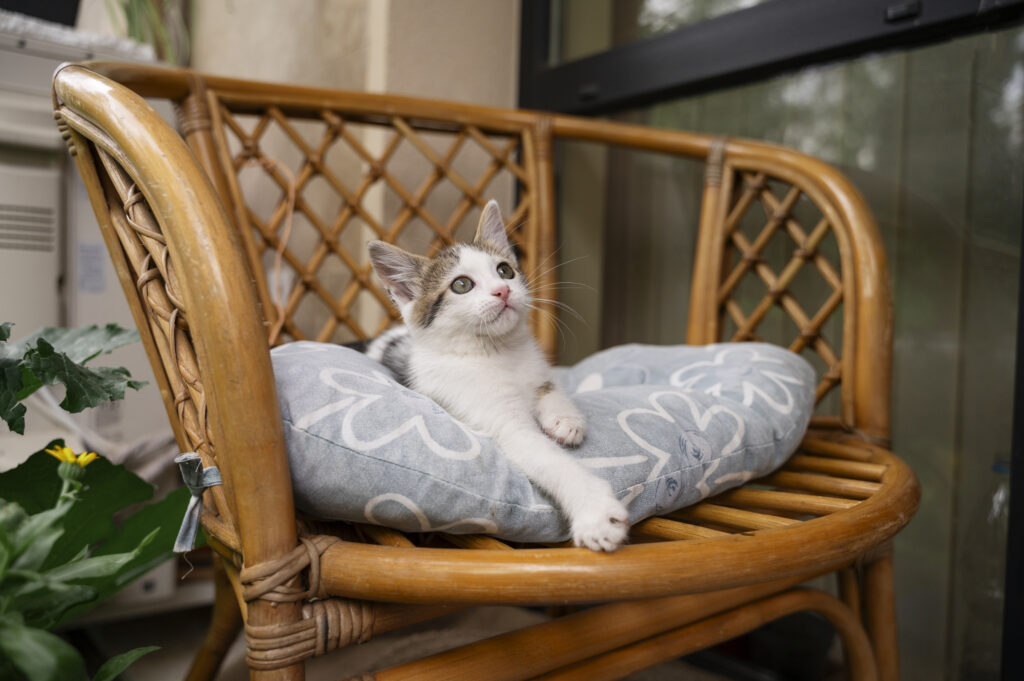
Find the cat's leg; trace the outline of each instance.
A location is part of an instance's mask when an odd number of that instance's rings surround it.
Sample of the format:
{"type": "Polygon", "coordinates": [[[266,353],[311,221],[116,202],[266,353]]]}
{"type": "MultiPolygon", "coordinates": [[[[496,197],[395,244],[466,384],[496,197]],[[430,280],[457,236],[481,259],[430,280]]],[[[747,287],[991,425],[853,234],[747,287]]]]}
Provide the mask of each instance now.
{"type": "Polygon", "coordinates": [[[569,520],[574,544],[596,551],[614,551],[626,540],[629,529],[629,515],[623,504],[615,497],[609,484],[589,471],[576,459],[558,446],[538,430],[531,428],[508,426],[496,438],[500,448],[507,458],[518,467],[537,485],[552,496],[569,520]]]}
{"type": "Polygon", "coordinates": [[[535,415],[543,431],[551,438],[563,446],[576,447],[583,441],[585,434],[585,420],[583,416],[575,406],[567,394],[551,381],[547,381],[538,388],[535,415]]]}

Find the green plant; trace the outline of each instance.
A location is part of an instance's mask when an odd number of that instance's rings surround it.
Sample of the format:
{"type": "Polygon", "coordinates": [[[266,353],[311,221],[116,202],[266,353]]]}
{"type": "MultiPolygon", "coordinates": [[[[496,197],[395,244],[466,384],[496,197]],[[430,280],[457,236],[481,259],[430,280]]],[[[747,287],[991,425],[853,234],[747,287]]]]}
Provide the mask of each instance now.
{"type": "Polygon", "coordinates": [[[121,34],[134,40],[152,45],[160,58],[176,64],[186,64],[188,60],[190,45],[187,27],[183,15],[184,0],[106,0],[107,11],[116,28],[121,34]]]}
{"type": "Polygon", "coordinates": [[[24,434],[25,407],[21,402],[43,385],[64,384],[66,391],[60,406],[73,414],[112,400],[123,399],[126,388],[140,389],[145,383],[132,380],[127,370],[120,367],[89,368],[84,365],[96,357],[138,340],[138,334],[113,324],[100,327],[95,325],[74,329],[46,327],[13,344],[8,343],[12,322],[0,323],[0,417],[14,433],[24,434]]]}
{"type": "MultiPolygon", "coordinates": [[[[190,492],[182,487],[158,502],[146,505],[115,526],[114,515],[152,499],[154,488],[126,469],[90,452],[77,454],[57,440],[14,469],[0,473],[0,679],[23,678],[33,681],[85,681],[86,669],[80,653],[50,630],[91,608],[171,555],[177,526],[188,502],[190,492]]],[[[16,432],[24,432],[24,409],[20,401],[43,385],[64,384],[67,392],[61,406],[73,412],[124,396],[125,387],[141,387],[121,368],[90,369],[82,365],[96,356],[137,338],[137,334],[113,325],[72,330],[47,328],[15,344],[7,344],[11,324],[0,324],[0,417],[16,432]]],[[[97,673],[93,681],[110,681],[151,648],[139,648],[110,659],[97,673]]]]}

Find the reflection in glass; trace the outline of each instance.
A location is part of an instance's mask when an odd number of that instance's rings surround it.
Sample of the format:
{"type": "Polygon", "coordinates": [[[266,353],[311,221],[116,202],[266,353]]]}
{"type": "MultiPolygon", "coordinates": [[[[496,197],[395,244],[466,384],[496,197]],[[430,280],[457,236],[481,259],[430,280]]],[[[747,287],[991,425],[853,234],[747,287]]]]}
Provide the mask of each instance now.
{"type": "Polygon", "coordinates": [[[636,16],[634,21],[636,38],[651,37],[688,25],[761,4],[764,0],[642,0],[638,2],[623,2],[624,10],[636,16]]]}
{"type": "Polygon", "coordinates": [[[761,4],[768,0],[556,0],[552,4],[552,26],[557,28],[551,56],[552,63],[562,63],[632,42],[664,34],[676,29],[761,4]]]}
{"type": "MultiPolygon", "coordinates": [[[[903,679],[998,679],[1008,472],[1024,178],[1024,29],[1016,28],[904,52],[888,53],[804,70],[745,86],[665,103],[620,115],[621,119],[655,126],[762,139],[789,146],[837,165],[865,195],[880,225],[893,278],[895,337],[892,448],[912,465],[924,488],[921,510],[895,543],[903,679]]],[[[587,258],[565,266],[568,278],[599,289],[565,291],[567,303],[584,310],[588,324],[570,323],[562,358],[568,362],[593,349],[619,342],[681,343],[700,187],[699,164],[630,151],[599,152],[582,145],[564,145],[562,152],[562,258],[587,258]],[[584,180],[603,181],[607,198],[597,207],[584,180]]],[[[614,9],[630,5],[632,36],[687,21],[693,6],[720,3],[615,2],[614,9]]]]}

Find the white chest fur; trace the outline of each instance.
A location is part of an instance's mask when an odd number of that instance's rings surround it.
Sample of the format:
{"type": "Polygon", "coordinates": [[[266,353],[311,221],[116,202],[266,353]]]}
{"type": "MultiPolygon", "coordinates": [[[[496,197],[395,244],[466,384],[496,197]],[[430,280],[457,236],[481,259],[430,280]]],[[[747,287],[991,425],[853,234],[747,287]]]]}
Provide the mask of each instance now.
{"type": "Polygon", "coordinates": [[[431,396],[457,418],[473,428],[494,437],[502,430],[513,424],[518,427],[537,426],[534,417],[539,387],[549,380],[550,371],[539,350],[532,341],[495,351],[461,354],[432,352],[429,348],[414,347],[410,359],[410,371],[413,388],[431,396]]]}

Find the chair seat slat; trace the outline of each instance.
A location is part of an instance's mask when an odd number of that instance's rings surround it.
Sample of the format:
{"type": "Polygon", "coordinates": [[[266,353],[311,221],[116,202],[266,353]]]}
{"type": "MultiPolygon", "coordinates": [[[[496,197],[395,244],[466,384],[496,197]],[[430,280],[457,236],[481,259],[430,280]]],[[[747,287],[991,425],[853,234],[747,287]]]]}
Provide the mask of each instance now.
{"type": "Polygon", "coordinates": [[[798,520],[749,511],[705,502],[694,506],[683,509],[673,514],[672,517],[692,522],[708,522],[744,530],[754,530],[771,529],[785,527],[799,523],[798,520]]]}
{"type": "Polygon", "coordinates": [[[786,469],[807,471],[830,474],[850,478],[875,482],[881,481],[885,471],[885,465],[854,461],[849,461],[803,454],[795,454],[786,465],[786,469]]]}
{"type": "Polygon", "coordinates": [[[655,517],[646,519],[634,525],[631,530],[631,534],[653,539],[670,540],[684,540],[714,538],[727,535],[728,533],[694,524],[682,522],[666,518],[655,517]]]}
{"type": "Polygon", "coordinates": [[[714,497],[714,501],[725,505],[766,510],[775,510],[801,514],[824,515],[839,511],[846,510],[855,506],[858,502],[847,499],[800,493],[739,488],[714,497]]]}
{"type": "Polygon", "coordinates": [[[760,483],[773,485],[785,489],[830,494],[857,499],[866,499],[877,493],[881,486],[877,483],[832,476],[814,473],[783,470],[759,480],[760,483]]]}
{"type": "Polygon", "coordinates": [[[358,528],[369,538],[375,543],[385,546],[404,547],[414,547],[413,542],[400,532],[390,528],[373,525],[359,525],[358,528]]]}

